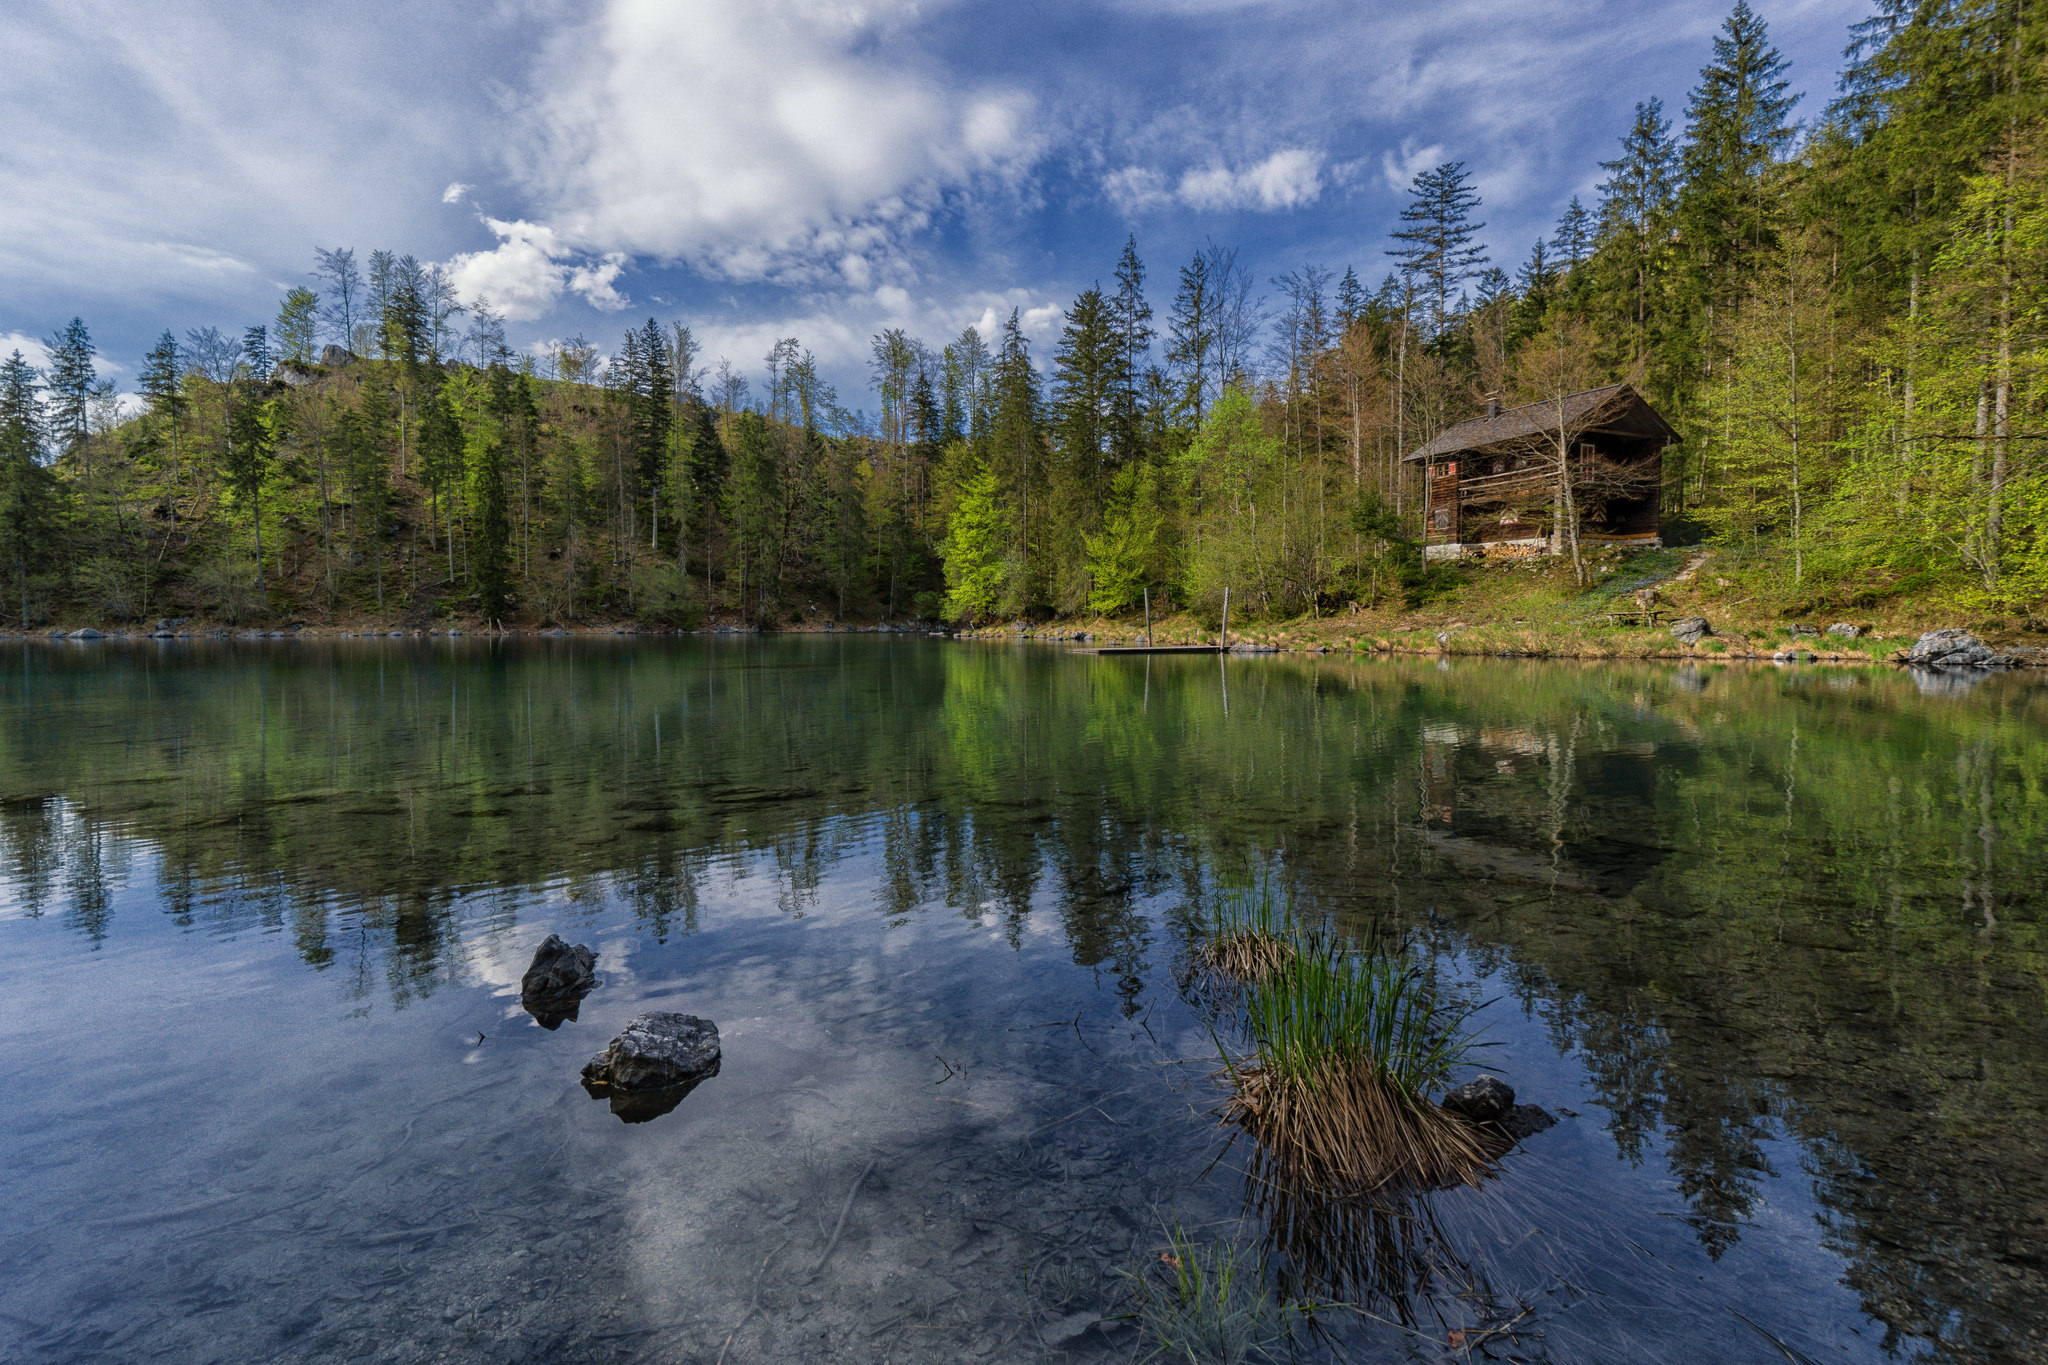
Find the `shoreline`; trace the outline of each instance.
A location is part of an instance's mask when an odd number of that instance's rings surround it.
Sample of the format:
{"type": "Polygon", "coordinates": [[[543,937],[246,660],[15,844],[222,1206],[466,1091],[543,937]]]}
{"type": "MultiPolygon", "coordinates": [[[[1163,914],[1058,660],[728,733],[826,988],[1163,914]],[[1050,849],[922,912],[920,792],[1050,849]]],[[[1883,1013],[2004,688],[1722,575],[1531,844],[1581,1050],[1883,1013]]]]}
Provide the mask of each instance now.
{"type": "MultiPolygon", "coordinates": [[[[626,622],[569,627],[358,629],[306,626],[258,630],[212,626],[149,630],[81,628],[28,631],[0,630],[0,644],[93,645],[260,643],[280,641],[426,641],[598,639],[614,640],[819,635],[890,636],[1060,646],[1072,653],[1091,653],[1099,647],[1145,645],[1145,632],[1111,628],[962,629],[935,623],[809,624],[767,629],[726,625],[688,629],[626,622]]],[[[1976,668],[1991,672],[2048,670],[2048,646],[2000,645],[2011,661],[1995,665],[1916,663],[1905,656],[1912,641],[1889,635],[1869,642],[1896,646],[1885,651],[1797,646],[1765,649],[1710,636],[1710,648],[1661,645],[1643,639],[1592,648],[1548,647],[1520,641],[1513,645],[1390,639],[1381,634],[1307,643],[1235,638],[1220,654],[1235,657],[1387,657],[1592,663],[1634,662],[1976,668]]],[[[1214,646],[1216,635],[1154,631],[1155,646],[1214,646]]]]}

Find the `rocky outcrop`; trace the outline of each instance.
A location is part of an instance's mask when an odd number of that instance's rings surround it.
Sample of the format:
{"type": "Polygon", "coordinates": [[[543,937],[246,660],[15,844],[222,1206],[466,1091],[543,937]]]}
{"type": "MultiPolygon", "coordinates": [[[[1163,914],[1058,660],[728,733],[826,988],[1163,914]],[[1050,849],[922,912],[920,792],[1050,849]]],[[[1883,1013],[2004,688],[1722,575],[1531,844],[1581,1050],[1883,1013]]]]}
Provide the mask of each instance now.
{"type": "Polygon", "coordinates": [[[1994,650],[1971,632],[1957,628],[1926,632],[1905,654],[1905,661],[1911,664],[1938,667],[2001,667],[2010,665],[2013,661],[2010,657],[1994,650]]]}
{"type": "Polygon", "coordinates": [[[679,1013],[657,1012],[636,1016],[612,1043],[583,1067],[582,1083],[593,1097],[610,1099],[612,1112],[626,1122],[643,1122],[669,1112],[698,1084],[719,1072],[721,1058],[719,1036],[714,1022],[679,1013]]]}
{"type": "Polygon", "coordinates": [[[1689,646],[1697,645],[1699,641],[1713,634],[1711,626],[1706,618],[1695,616],[1673,622],[1669,628],[1672,636],[1682,644],[1689,646]]]}
{"type": "Polygon", "coordinates": [[[1826,634],[1830,637],[1845,639],[1859,639],[1863,631],[1860,626],[1850,623],[1837,622],[1827,627],[1826,634]]]}
{"type": "Polygon", "coordinates": [[[354,363],[358,357],[352,352],[338,345],[328,343],[323,350],[319,362],[323,367],[338,368],[354,363]]]}
{"type": "Polygon", "coordinates": [[[562,1022],[575,1020],[583,997],[598,984],[594,974],[596,954],[585,945],[572,945],[551,933],[537,951],[521,982],[521,1004],[542,1027],[552,1030],[558,1028],[562,1022]]]}

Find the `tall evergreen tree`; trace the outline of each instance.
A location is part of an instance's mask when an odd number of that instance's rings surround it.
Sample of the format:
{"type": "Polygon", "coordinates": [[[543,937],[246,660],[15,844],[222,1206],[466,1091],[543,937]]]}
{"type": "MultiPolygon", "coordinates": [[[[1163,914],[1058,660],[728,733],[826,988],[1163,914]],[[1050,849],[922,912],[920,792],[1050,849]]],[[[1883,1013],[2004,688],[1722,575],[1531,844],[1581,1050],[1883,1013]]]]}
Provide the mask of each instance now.
{"type": "Polygon", "coordinates": [[[1144,428],[1144,376],[1149,364],[1153,337],[1152,310],[1144,295],[1144,270],[1131,235],[1128,239],[1115,270],[1116,290],[1107,300],[1107,321],[1115,341],[1115,366],[1110,378],[1107,437],[1111,461],[1117,466],[1141,458],[1144,428]]]}
{"type": "Polygon", "coordinates": [[[1453,161],[1417,174],[1410,188],[1410,200],[1400,215],[1405,226],[1391,234],[1402,245],[1387,252],[1398,260],[1402,270],[1420,281],[1420,292],[1428,307],[1428,325],[1432,337],[1442,334],[1451,316],[1454,296],[1488,259],[1484,246],[1474,240],[1485,224],[1471,220],[1481,201],[1461,161],[1453,161]]]}
{"type": "Polygon", "coordinates": [[[511,531],[506,482],[509,432],[514,412],[513,377],[502,363],[489,369],[486,411],[490,420],[477,468],[473,471],[474,531],[472,569],[477,587],[480,613],[488,623],[501,621],[510,610],[510,553],[511,531]]]}
{"type": "Polygon", "coordinates": [[[20,627],[26,631],[33,623],[29,576],[53,550],[52,540],[60,506],[61,488],[43,460],[46,438],[37,373],[17,349],[0,368],[0,559],[12,570],[20,627]]]}
{"type": "Polygon", "coordinates": [[[97,353],[83,320],[76,316],[47,345],[49,364],[46,379],[49,433],[62,454],[80,459],[85,475],[91,477],[89,445],[91,401],[98,379],[93,360],[97,353]]]}
{"type": "Polygon", "coordinates": [[[242,364],[249,378],[258,385],[267,383],[271,377],[274,362],[266,327],[260,323],[245,328],[242,346],[242,364]]]}
{"type": "Polygon", "coordinates": [[[1168,361],[1181,380],[1183,421],[1190,426],[1199,426],[1214,396],[1210,365],[1218,341],[1219,309],[1207,254],[1198,250],[1181,270],[1178,289],[1169,317],[1169,342],[1168,361]]]}

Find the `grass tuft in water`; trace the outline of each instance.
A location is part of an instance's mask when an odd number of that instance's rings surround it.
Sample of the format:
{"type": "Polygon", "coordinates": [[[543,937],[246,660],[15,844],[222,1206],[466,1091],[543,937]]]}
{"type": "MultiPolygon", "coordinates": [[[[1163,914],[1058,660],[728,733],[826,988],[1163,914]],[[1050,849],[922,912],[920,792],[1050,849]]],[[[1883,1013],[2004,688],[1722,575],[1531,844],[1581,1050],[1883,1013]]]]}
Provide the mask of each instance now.
{"type": "Polygon", "coordinates": [[[1257,886],[1224,890],[1214,898],[1206,939],[1195,949],[1195,958],[1207,967],[1241,981],[1257,980],[1292,961],[1296,951],[1289,909],[1274,894],[1269,880],[1262,877],[1257,886]]]}
{"type": "Polygon", "coordinates": [[[1197,1244],[1176,1227],[1169,1230],[1169,1248],[1153,1264],[1128,1273],[1134,1321],[1149,1352],[1141,1359],[1185,1362],[1189,1365],[1241,1365],[1245,1361],[1275,1359],[1273,1350],[1289,1338],[1305,1318],[1304,1307],[1285,1300],[1275,1291],[1263,1254],[1237,1241],[1197,1244]]]}
{"type": "Polygon", "coordinates": [[[1234,1091],[1221,1112],[1224,1119],[1254,1136],[1270,1156],[1273,1177],[1334,1193],[1357,1194],[1401,1184],[1434,1187],[1480,1180],[1497,1156],[1490,1138],[1436,1104],[1431,1097],[1474,1046],[1467,1026],[1470,1010],[1445,1000],[1404,955],[1383,951],[1355,952],[1335,945],[1296,942],[1291,959],[1246,986],[1245,1013],[1254,1053],[1243,1061],[1226,1060],[1234,1091]]]}

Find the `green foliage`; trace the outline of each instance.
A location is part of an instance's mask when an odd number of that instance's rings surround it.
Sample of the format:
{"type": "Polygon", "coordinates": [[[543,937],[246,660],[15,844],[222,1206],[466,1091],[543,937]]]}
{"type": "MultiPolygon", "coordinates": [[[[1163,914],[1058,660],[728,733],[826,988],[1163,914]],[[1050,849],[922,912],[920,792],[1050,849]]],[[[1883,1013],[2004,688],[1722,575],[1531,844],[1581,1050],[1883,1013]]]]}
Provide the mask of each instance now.
{"type": "Polygon", "coordinates": [[[947,611],[968,620],[985,620],[993,617],[1007,597],[1015,565],[1006,555],[1007,526],[998,503],[999,481],[993,468],[984,468],[962,488],[951,518],[943,555],[948,586],[947,611]]]}

